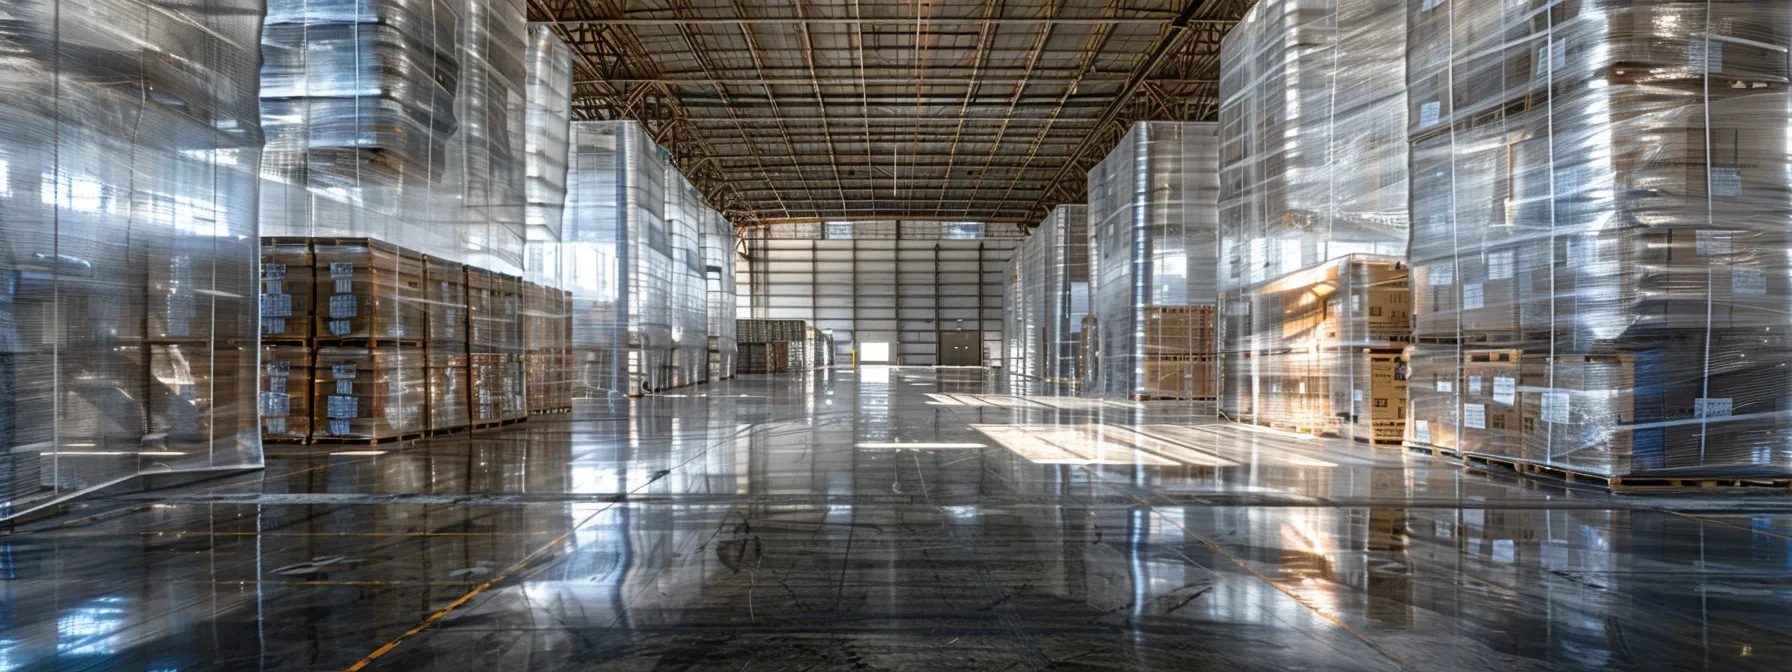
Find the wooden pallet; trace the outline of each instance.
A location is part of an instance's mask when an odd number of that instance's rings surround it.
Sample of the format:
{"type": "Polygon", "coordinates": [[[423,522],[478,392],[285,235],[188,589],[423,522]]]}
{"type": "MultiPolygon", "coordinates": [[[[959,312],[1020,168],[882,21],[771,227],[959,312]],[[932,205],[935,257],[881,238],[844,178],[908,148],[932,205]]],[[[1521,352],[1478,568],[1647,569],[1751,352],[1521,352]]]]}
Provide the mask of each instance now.
{"type": "Polygon", "coordinates": [[[1414,442],[1406,441],[1402,443],[1408,450],[1412,452],[1446,458],[1455,458],[1459,456],[1459,452],[1454,449],[1447,448],[1414,442]]]}
{"type": "Polygon", "coordinates": [[[557,408],[533,409],[529,411],[530,415],[537,415],[556,414],[569,413],[572,411],[571,407],[555,407],[557,408]]]}
{"type": "Polygon", "coordinates": [[[1366,436],[1354,436],[1354,440],[1359,443],[1364,443],[1376,446],[1399,446],[1404,444],[1404,439],[1387,439],[1389,438],[1378,439],[1366,436]]]}
{"type": "Polygon", "coordinates": [[[315,445],[377,445],[397,442],[412,441],[426,438],[424,432],[419,431],[381,437],[363,438],[333,437],[313,437],[311,443],[315,445]]]}
{"type": "Polygon", "coordinates": [[[453,427],[437,428],[426,430],[425,434],[429,437],[434,437],[447,436],[469,432],[473,429],[470,425],[463,425],[453,427]]]}
{"type": "Polygon", "coordinates": [[[268,436],[264,435],[261,440],[265,444],[304,445],[311,443],[310,437],[280,436],[268,436]]]}
{"type": "Polygon", "coordinates": [[[424,345],[424,339],[403,339],[372,337],[347,337],[343,338],[331,337],[322,337],[314,340],[317,347],[373,348],[386,347],[393,347],[422,349],[424,345]]]}

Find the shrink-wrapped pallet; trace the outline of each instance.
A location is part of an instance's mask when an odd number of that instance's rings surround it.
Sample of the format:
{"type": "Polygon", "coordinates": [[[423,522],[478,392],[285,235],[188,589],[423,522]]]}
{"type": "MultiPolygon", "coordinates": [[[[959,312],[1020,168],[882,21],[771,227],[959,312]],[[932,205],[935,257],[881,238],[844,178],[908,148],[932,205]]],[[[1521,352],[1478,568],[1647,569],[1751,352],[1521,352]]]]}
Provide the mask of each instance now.
{"type": "Polygon", "coordinates": [[[1076,348],[1084,315],[1088,313],[1088,208],[1082,205],[1059,205],[1014,252],[1007,270],[1004,309],[1004,334],[1008,372],[1016,375],[1061,381],[1074,380],[1076,348]]]}
{"type": "Polygon", "coordinates": [[[322,346],[317,349],[313,374],[313,440],[380,441],[413,436],[425,429],[426,380],[423,349],[413,345],[384,345],[372,347],[322,346]]]}
{"type": "Polygon", "coordinates": [[[1082,381],[1081,392],[1087,395],[1113,398],[1182,397],[1182,391],[1154,389],[1147,377],[1146,311],[1154,306],[1212,305],[1217,297],[1214,268],[1217,262],[1218,136],[1213,123],[1143,122],[1134,125],[1118,147],[1089,173],[1089,261],[1091,313],[1097,317],[1096,360],[1089,380],[1082,381]]]}
{"type": "Polygon", "coordinates": [[[256,106],[256,59],[260,4],[226,1],[170,5],[132,0],[21,0],[0,7],[0,51],[8,55],[0,83],[0,200],[0,371],[0,519],[48,501],[142,473],[261,466],[261,452],[255,418],[257,250],[254,172],[263,142],[256,106]]]}
{"type": "Polygon", "coordinates": [[[1411,253],[1417,323],[1413,379],[1438,383],[1429,400],[1414,396],[1412,442],[1607,479],[1792,475],[1792,422],[1787,418],[1792,378],[1777,374],[1791,364],[1792,266],[1792,198],[1787,49],[1792,45],[1792,7],[1770,2],[1603,0],[1545,8],[1537,3],[1416,0],[1409,2],[1414,211],[1411,253]],[[1510,377],[1497,391],[1485,382],[1510,377]],[[1488,372],[1493,357],[1504,371],[1488,372]]]}

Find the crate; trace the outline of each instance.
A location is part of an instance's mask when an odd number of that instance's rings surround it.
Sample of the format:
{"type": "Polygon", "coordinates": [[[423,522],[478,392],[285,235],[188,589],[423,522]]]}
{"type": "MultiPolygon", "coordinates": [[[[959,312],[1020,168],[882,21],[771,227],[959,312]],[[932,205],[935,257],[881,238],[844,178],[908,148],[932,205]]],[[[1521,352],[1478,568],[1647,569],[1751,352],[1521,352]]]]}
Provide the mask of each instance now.
{"type": "Polygon", "coordinates": [[[424,282],[423,286],[426,339],[430,344],[447,345],[459,344],[463,350],[469,341],[468,328],[468,316],[469,304],[466,280],[466,267],[462,264],[435,257],[425,256],[423,260],[424,282]]]}
{"type": "Polygon", "coordinates": [[[455,429],[471,426],[470,401],[470,382],[469,357],[464,350],[439,350],[432,348],[425,353],[426,392],[427,396],[425,430],[433,435],[455,429]]]}

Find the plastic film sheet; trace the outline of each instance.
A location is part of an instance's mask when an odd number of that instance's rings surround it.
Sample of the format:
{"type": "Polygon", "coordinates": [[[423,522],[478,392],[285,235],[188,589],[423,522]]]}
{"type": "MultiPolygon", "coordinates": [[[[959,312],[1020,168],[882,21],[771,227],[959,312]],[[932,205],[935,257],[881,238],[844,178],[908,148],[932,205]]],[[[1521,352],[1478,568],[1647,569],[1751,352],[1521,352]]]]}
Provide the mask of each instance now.
{"type": "Polygon", "coordinates": [[[526,209],[525,213],[527,246],[525,278],[549,287],[562,287],[560,246],[565,208],[568,155],[570,140],[572,72],[572,52],[548,24],[530,24],[525,62],[527,72],[525,128],[526,209]]]}
{"type": "Polygon", "coordinates": [[[1792,44],[1792,8],[1783,3],[1618,1],[1551,3],[1415,0],[1409,3],[1413,222],[1411,249],[1415,314],[1410,441],[1603,475],[1783,475],[1792,471],[1792,376],[1788,376],[1792,264],[1792,160],[1788,151],[1787,45],[1792,44]]]}
{"type": "Polygon", "coordinates": [[[1217,297],[1215,281],[1218,246],[1218,128],[1214,123],[1140,122],[1089,175],[1089,272],[1094,323],[1094,367],[1079,384],[1084,395],[1115,398],[1212,396],[1212,340],[1199,344],[1193,339],[1202,321],[1211,322],[1211,309],[1217,297]],[[1178,345],[1170,348],[1152,338],[1153,315],[1173,314],[1188,321],[1171,335],[1178,345]],[[1197,315],[1197,307],[1206,308],[1206,317],[1197,315]],[[1155,307],[1175,310],[1152,312],[1155,307]]]}
{"type": "Polygon", "coordinates": [[[1406,0],[1263,0],[1223,39],[1221,65],[1222,187],[1219,288],[1229,290],[1250,286],[1353,253],[1403,256],[1409,234],[1404,50],[1406,0]]]}
{"type": "Polygon", "coordinates": [[[729,379],[736,375],[738,343],[736,329],[737,295],[735,272],[736,240],[732,224],[718,212],[705,208],[702,217],[702,247],[707,315],[708,347],[707,380],[729,379]]]}
{"type": "Polygon", "coordinates": [[[1014,252],[1005,273],[1004,306],[1005,365],[1011,374],[1037,378],[1067,381],[1075,378],[1077,350],[1083,320],[1089,309],[1088,247],[1088,207],[1083,205],[1059,205],[1014,252]]]}
{"type": "Polygon", "coordinates": [[[576,395],[641,394],[702,381],[709,360],[708,295],[700,240],[701,222],[711,217],[694,188],[668,162],[665,154],[635,121],[574,123],[563,248],[572,300],[573,328],[572,342],[576,395]]]}
{"type": "Polygon", "coordinates": [[[261,166],[263,234],[298,237],[369,237],[429,255],[510,274],[521,274],[525,263],[524,46],[526,26],[523,3],[513,0],[274,0],[269,3],[262,49],[261,118],[267,132],[266,157],[261,166]]]}
{"type": "Polygon", "coordinates": [[[1220,411],[1232,419],[1295,431],[1396,444],[1403,440],[1407,405],[1406,374],[1400,355],[1411,339],[1409,269],[1397,259],[1367,255],[1352,255],[1237,290],[1225,292],[1221,303],[1230,310],[1222,316],[1220,411]]]}
{"type": "Polygon", "coordinates": [[[0,207],[0,365],[0,519],[45,502],[145,473],[261,466],[262,456],[257,426],[256,267],[258,248],[254,169],[263,144],[256,104],[260,4],[228,1],[175,5],[123,0],[25,0],[0,7],[0,207]]]}

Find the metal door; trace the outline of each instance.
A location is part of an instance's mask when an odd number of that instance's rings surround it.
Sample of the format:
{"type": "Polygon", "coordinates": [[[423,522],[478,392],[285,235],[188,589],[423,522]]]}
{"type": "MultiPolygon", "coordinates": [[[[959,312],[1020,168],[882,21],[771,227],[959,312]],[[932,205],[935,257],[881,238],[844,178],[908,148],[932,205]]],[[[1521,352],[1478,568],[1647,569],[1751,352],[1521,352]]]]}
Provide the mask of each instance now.
{"type": "Polygon", "coordinates": [[[939,366],[983,366],[982,335],[980,331],[939,331],[939,366]]]}

